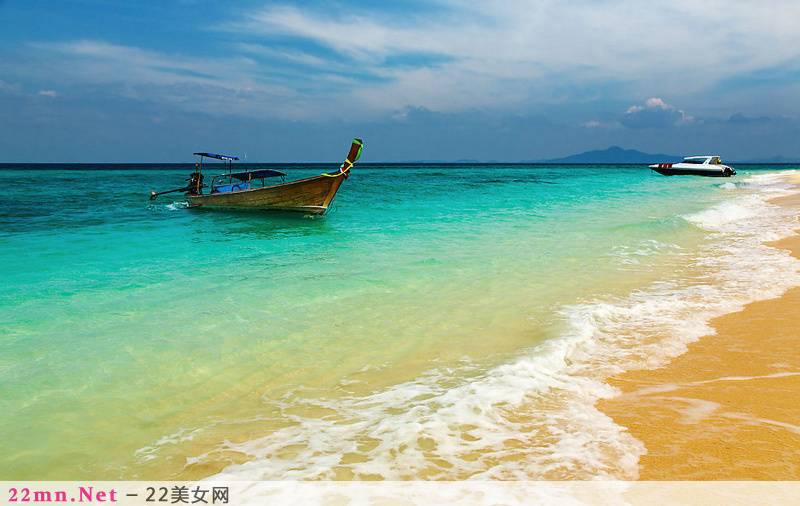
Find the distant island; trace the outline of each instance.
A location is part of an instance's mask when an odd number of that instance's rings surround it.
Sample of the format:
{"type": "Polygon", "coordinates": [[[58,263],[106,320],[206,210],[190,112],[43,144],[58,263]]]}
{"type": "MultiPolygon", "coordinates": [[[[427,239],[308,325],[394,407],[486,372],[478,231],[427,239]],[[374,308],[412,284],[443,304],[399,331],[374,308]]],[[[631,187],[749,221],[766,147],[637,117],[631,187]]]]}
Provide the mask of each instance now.
{"type": "Polygon", "coordinates": [[[534,161],[537,163],[552,163],[575,164],[598,163],[612,163],[616,164],[623,163],[640,164],[645,163],[649,164],[664,161],[678,161],[682,159],[682,156],[659,154],[651,154],[645,153],[635,150],[627,150],[617,146],[612,146],[605,150],[595,150],[560,158],[534,161]]]}
{"type": "MultiPolygon", "coordinates": [[[[718,153],[691,153],[684,155],[650,154],[634,150],[627,150],[615,145],[605,150],[594,150],[561,158],[525,161],[525,163],[584,164],[594,163],[625,164],[647,164],[680,161],[686,156],[698,154],[721,154],[724,159],[724,154],[718,153]]],[[[770,158],[743,160],[730,160],[730,163],[763,163],[770,164],[793,163],[800,163],[800,159],[775,156],[770,158]]]]}
{"type": "MultiPolygon", "coordinates": [[[[721,155],[723,163],[736,164],[800,164],[800,158],[777,156],[753,159],[731,159],[726,157],[724,153],[703,153],[695,152],[678,155],[672,154],[652,154],[630,149],[624,149],[618,146],[612,146],[604,150],[593,150],[560,158],[523,160],[511,163],[532,164],[646,164],[678,162],[687,156],[702,155],[721,155]]],[[[475,159],[461,159],[448,161],[442,160],[406,160],[392,163],[415,164],[482,164],[509,163],[499,160],[492,160],[482,161],[475,159]]]]}

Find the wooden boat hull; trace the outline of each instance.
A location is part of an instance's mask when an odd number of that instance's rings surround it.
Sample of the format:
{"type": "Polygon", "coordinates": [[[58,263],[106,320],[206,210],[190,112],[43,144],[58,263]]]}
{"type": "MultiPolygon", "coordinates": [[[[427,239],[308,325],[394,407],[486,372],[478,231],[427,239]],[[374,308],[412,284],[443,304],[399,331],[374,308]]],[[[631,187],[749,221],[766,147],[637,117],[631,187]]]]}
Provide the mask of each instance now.
{"type": "Polygon", "coordinates": [[[277,211],[299,212],[315,215],[322,215],[327,210],[345,177],[342,172],[332,176],[322,175],[300,180],[265,187],[239,191],[201,195],[187,195],[189,207],[198,208],[232,208],[277,211]]]}

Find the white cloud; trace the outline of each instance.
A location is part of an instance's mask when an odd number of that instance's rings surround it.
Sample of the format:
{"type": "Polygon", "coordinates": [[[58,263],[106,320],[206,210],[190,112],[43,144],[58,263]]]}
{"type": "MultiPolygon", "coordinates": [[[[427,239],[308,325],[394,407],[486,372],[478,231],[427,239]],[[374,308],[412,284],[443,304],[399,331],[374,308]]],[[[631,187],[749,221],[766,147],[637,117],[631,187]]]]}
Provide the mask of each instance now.
{"type": "Polygon", "coordinates": [[[37,47],[70,57],[69,66],[76,65],[75,72],[70,75],[76,79],[92,78],[95,82],[124,81],[135,83],[149,82],[161,84],[186,81],[212,83],[218,83],[227,79],[247,81],[247,73],[244,69],[253,65],[253,61],[243,57],[225,58],[208,58],[176,55],[94,40],[78,40],[55,44],[41,44],[37,47]]]}
{"type": "MultiPolygon", "coordinates": [[[[39,71],[43,84],[48,77],[76,85],[101,84],[119,87],[130,99],[169,100],[190,109],[229,111],[252,116],[275,116],[299,119],[335,114],[346,106],[352,117],[389,114],[412,106],[445,113],[479,108],[517,111],[542,105],[598,102],[665,93],[693,110],[708,106],[702,95],[729,78],[800,60],[800,34],[791,20],[800,19],[800,3],[793,0],[732,0],[631,2],[627,0],[500,0],[492,2],[473,0],[431,0],[414,13],[388,10],[378,2],[371,8],[316,3],[312,6],[274,5],[237,15],[241,22],[223,22],[204,35],[219,56],[180,54],[168,48],[159,51],[95,40],[36,45],[37,50],[52,54],[47,62],[16,73],[20,76],[39,71]],[[214,38],[222,30],[225,37],[214,38]]],[[[642,111],[671,111],[644,103],[642,111]]],[[[794,104],[785,114],[800,114],[800,104],[794,104]]],[[[8,75],[8,63],[0,62],[0,71],[8,75]]]]}
{"type": "Polygon", "coordinates": [[[253,55],[256,57],[262,56],[299,64],[306,66],[321,68],[329,67],[330,62],[322,58],[318,57],[293,49],[277,49],[261,44],[241,43],[236,47],[242,51],[253,55]]]}
{"type": "Polygon", "coordinates": [[[624,126],[635,129],[648,128],[665,128],[673,126],[686,124],[694,122],[695,118],[686,114],[684,111],[664,102],[661,98],[654,97],[646,100],[644,105],[633,105],[628,108],[625,114],[620,119],[620,123],[624,126]]]}
{"type": "Polygon", "coordinates": [[[42,96],[51,97],[53,98],[57,96],[57,92],[50,90],[39,90],[37,94],[37,95],[42,96]]]}
{"type": "MultiPolygon", "coordinates": [[[[391,15],[380,9],[323,11],[285,5],[268,7],[250,13],[246,22],[225,27],[257,37],[288,37],[332,50],[358,67],[359,72],[381,78],[377,81],[361,82],[356,92],[375,108],[394,110],[409,105],[444,111],[462,110],[471,107],[498,107],[550,101],[568,84],[588,89],[599,84],[617,83],[634,94],[668,91],[675,96],[690,96],[714,87],[721,80],[800,57],[800,34],[788,19],[800,19],[800,3],[793,0],[712,0],[704,2],[676,0],[639,3],[623,0],[522,1],[440,0],[427,5],[434,9],[413,14],[391,15]],[[391,65],[392,58],[406,56],[403,65],[391,65]]],[[[302,56],[319,64],[320,55],[302,56]]]]}
{"type": "Polygon", "coordinates": [[[0,79],[0,93],[4,93],[13,95],[17,95],[21,93],[21,88],[19,83],[11,84],[4,81],[0,79]]]}
{"type": "Polygon", "coordinates": [[[47,63],[32,72],[43,72],[42,76],[57,75],[64,86],[103,86],[108,93],[120,95],[128,99],[170,103],[187,110],[258,117],[268,114],[277,117],[295,117],[299,114],[296,102],[297,92],[279,83],[266,82],[257,78],[258,67],[253,59],[238,55],[227,57],[190,56],[156,51],[93,40],[79,40],[60,43],[32,45],[47,63]]]}

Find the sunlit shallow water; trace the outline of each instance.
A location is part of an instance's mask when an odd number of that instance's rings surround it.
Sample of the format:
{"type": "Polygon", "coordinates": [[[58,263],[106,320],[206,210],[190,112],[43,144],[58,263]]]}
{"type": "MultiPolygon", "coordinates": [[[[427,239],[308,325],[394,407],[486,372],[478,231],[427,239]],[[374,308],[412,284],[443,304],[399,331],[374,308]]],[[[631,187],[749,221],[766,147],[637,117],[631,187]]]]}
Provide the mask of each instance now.
{"type": "MultiPolygon", "coordinates": [[[[642,445],[592,406],[597,398],[614,394],[603,379],[625,369],[656,367],[682,351],[687,343],[709,332],[708,319],[800,284],[796,259],[760,243],[792,234],[796,213],[766,201],[795,190],[785,181],[786,167],[737,167],[739,175],[730,179],[661,177],[640,166],[392,165],[356,167],[325,217],[186,209],[178,195],[148,201],[147,192],[181,186],[190,168],[127,166],[39,170],[5,167],[0,227],[4,275],[0,281],[0,418],[3,479],[164,479],[215,476],[248,479],[551,479],[634,478],[642,445]]],[[[287,170],[297,177],[328,171],[327,166],[296,166],[287,170]]]]}

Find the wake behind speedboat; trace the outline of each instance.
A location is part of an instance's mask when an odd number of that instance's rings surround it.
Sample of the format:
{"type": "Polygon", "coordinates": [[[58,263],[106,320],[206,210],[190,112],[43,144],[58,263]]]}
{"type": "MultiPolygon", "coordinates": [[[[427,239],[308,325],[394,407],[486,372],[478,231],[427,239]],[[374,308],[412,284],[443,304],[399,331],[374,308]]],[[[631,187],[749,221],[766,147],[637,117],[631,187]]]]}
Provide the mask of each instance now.
{"type": "Polygon", "coordinates": [[[677,175],[693,175],[713,177],[729,177],[737,173],[732,167],[722,164],[719,156],[693,156],[685,158],[681,163],[665,163],[649,165],[650,169],[666,176],[677,175]]]}

